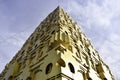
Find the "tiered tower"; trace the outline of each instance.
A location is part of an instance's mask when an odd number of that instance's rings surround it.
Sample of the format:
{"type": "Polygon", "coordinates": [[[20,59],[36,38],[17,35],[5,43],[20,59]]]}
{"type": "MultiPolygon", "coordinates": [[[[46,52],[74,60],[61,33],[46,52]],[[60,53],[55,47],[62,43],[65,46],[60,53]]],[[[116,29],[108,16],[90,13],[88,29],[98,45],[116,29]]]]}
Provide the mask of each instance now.
{"type": "Polygon", "coordinates": [[[58,6],[53,12],[48,15],[46,19],[41,22],[41,23],[31,35],[28,39],[23,46],[13,58],[5,67],[0,76],[0,80],[114,80],[114,79],[110,71],[108,66],[103,62],[98,53],[93,47],[92,45],[85,35],[81,30],[77,24],[68,16],[66,12],[65,12],[58,6]]]}

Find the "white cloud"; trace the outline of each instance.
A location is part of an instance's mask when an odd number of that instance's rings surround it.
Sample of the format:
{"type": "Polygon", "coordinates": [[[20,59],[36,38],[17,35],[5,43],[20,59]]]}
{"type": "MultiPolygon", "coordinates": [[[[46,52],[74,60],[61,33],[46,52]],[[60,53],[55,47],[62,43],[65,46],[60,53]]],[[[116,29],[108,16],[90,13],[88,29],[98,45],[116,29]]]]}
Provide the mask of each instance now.
{"type": "Polygon", "coordinates": [[[0,37],[2,37],[0,43],[7,43],[11,44],[15,46],[22,46],[25,41],[26,40],[28,35],[29,35],[29,32],[22,32],[18,33],[11,33],[7,34],[9,33],[3,34],[5,35],[0,37]]]}
{"type": "Polygon", "coordinates": [[[3,67],[7,64],[5,63],[8,63],[12,58],[22,46],[24,43],[26,39],[27,41],[27,38],[30,34],[32,32],[26,31],[28,32],[14,33],[8,33],[10,34],[7,33],[3,36],[1,36],[0,45],[0,52],[1,50],[0,55],[0,72],[5,68],[3,67]]]}
{"type": "Polygon", "coordinates": [[[26,34],[24,33],[19,33],[21,34],[16,34],[8,38],[6,41],[14,45],[18,46],[22,46],[26,39],[26,34]],[[24,34],[24,35],[23,36],[23,34],[24,34]]]}
{"type": "MultiPolygon", "coordinates": [[[[120,0],[102,0],[100,6],[98,1],[97,3],[97,0],[87,0],[86,5],[84,5],[84,6],[78,3],[80,1],[77,1],[73,0],[68,3],[68,7],[67,9],[68,11],[77,22],[79,22],[80,26],[81,24],[83,29],[88,29],[86,33],[90,33],[92,37],[90,39],[94,41],[94,45],[99,49],[100,54],[103,59],[110,67],[116,80],[119,80],[120,78],[119,76],[120,74],[118,71],[120,71],[119,66],[120,66],[119,62],[120,60],[119,56],[120,56],[120,38],[120,34],[117,34],[115,30],[119,30],[119,25],[120,19],[117,18],[117,22],[115,19],[116,17],[120,16],[120,9],[119,4],[120,6],[120,0]],[[86,28],[84,28],[85,26],[86,28]],[[116,24],[118,25],[115,25],[116,24]],[[102,35],[103,34],[105,35],[102,35]]],[[[85,31],[87,30],[83,30],[85,31]]]]}
{"type": "Polygon", "coordinates": [[[119,69],[120,63],[119,64],[120,59],[119,54],[120,56],[120,49],[119,51],[120,48],[120,44],[119,46],[120,42],[119,43],[120,39],[119,35],[118,35],[114,33],[113,33],[109,36],[108,40],[105,40],[104,44],[100,45],[101,46],[99,51],[101,54],[101,55],[105,61],[110,67],[116,79],[117,80],[119,80],[120,79],[120,75],[119,77],[120,73],[117,71],[120,71],[120,67],[119,69]]]}
{"type": "Polygon", "coordinates": [[[120,0],[115,0],[117,1],[111,0],[104,0],[101,5],[98,5],[95,1],[95,0],[93,1],[89,0],[88,2],[87,0],[87,5],[85,6],[83,6],[76,1],[70,1],[68,5],[68,12],[70,12],[70,14],[74,15],[75,18],[75,15],[78,20],[81,20],[81,17],[83,21],[84,20],[84,22],[82,21],[83,22],[79,22],[83,25],[85,25],[85,27],[91,28],[93,24],[96,26],[100,26],[106,29],[112,25],[111,19],[120,14],[120,10],[119,6],[120,0]]]}

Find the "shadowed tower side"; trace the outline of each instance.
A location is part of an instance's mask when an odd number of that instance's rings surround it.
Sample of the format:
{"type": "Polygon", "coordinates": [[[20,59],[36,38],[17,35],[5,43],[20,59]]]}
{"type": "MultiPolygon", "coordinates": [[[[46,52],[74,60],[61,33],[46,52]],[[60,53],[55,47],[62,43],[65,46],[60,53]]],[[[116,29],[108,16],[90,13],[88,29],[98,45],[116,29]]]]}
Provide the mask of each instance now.
{"type": "Polygon", "coordinates": [[[98,53],[93,47],[92,45],[85,35],[81,30],[77,24],[71,18],[66,12],[64,12],[62,8],[58,6],[53,12],[48,15],[46,19],[44,19],[41,23],[31,35],[28,39],[23,46],[13,58],[5,67],[5,68],[1,74],[0,77],[1,80],[114,80],[114,79],[110,71],[108,66],[103,62],[98,53]]]}

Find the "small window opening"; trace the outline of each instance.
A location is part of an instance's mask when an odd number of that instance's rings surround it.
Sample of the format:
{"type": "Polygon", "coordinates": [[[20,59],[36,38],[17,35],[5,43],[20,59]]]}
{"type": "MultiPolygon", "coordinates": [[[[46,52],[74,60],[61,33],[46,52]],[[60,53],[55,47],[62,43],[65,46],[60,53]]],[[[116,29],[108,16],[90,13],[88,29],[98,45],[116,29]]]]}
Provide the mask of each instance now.
{"type": "Polygon", "coordinates": [[[24,49],[21,54],[22,54],[26,51],[24,49]]]}
{"type": "Polygon", "coordinates": [[[33,78],[29,77],[25,80],[33,80],[31,79],[33,78]]]}
{"type": "Polygon", "coordinates": [[[53,30],[51,34],[54,34],[55,33],[55,29],[54,32],[53,30]]]}
{"type": "Polygon", "coordinates": [[[49,63],[46,68],[46,69],[45,73],[48,74],[52,71],[53,64],[51,63],[49,63]]]}
{"type": "Polygon", "coordinates": [[[66,34],[69,34],[67,33],[69,32],[65,31],[66,34]]]}
{"type": "Polygon", "coordinates": [[[13,76],[11,76],[7,79],[9,80],[13,80],[13,76]]]}
{"type": "Polygon", "coordinates": [[[103,78],[103,80],[107,80],[107,78],[103,78]]]}
{"type": "Polygon", "coordinates": [[[90,78],[88,78],[88,80],[93,80],[90,78]]]}
{"type": "Polygon", "coordinates": [[[75,70],[73,65],[71,64],[73,63],[68,63],[69,68],[72,73],[75,73],[75,70]]]}

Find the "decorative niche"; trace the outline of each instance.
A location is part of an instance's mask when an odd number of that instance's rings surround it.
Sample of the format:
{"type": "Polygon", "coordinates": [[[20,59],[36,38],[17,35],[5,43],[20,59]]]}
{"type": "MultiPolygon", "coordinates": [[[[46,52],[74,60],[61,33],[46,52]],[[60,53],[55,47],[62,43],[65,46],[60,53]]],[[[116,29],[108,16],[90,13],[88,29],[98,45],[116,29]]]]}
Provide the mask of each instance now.
{"type": "Polygon", "coordinates": [[[57,62],[56,65],[56,66],[60,66],[65,67],[66,65],[64,60],[60,58],[57,62]]]}

